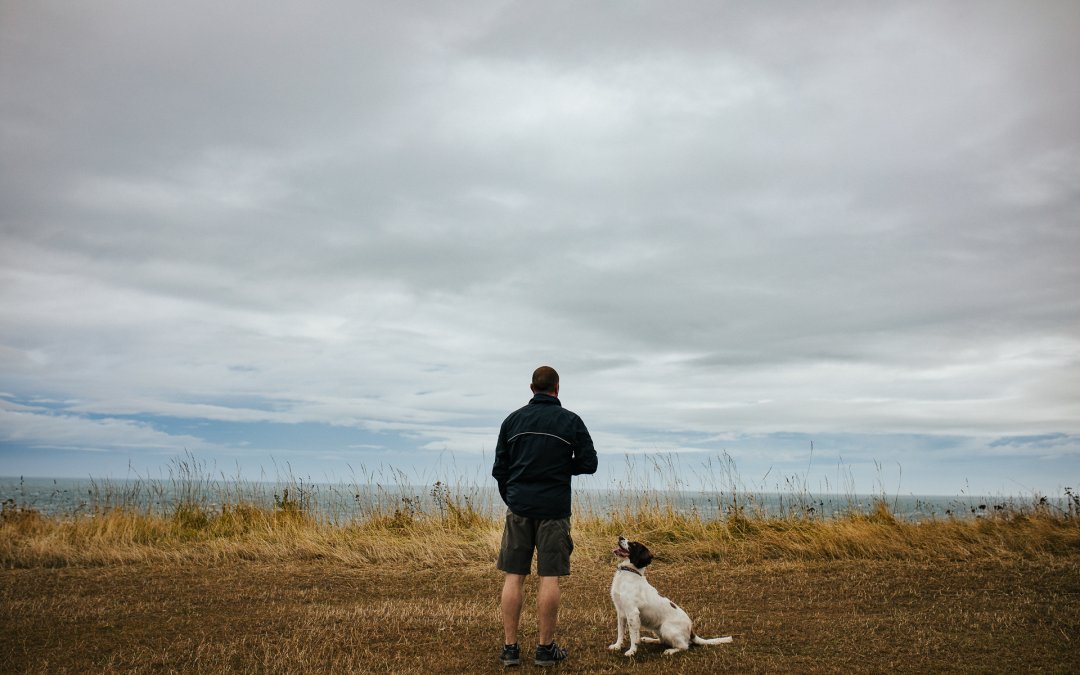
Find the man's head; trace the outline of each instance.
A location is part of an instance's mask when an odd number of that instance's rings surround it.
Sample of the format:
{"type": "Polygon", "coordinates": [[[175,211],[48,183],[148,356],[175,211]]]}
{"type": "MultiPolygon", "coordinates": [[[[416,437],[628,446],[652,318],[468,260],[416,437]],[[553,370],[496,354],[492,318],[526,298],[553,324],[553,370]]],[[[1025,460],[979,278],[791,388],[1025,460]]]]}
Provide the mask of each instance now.
{"type": "Polygon", "coordinates": [[[532,376],[531,390],[536,394],[546,394],[557,397],[559,389],[559,375],[554,369],[548,366],[541,366],[535,370],[532,376]]]}

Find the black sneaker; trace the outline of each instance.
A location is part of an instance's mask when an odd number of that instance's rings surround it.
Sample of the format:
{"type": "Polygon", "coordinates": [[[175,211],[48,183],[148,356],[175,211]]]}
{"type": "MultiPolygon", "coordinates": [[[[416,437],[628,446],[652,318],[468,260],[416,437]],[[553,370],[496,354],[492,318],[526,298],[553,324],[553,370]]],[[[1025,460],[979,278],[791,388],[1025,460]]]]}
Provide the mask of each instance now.
{"type": "Polygon", "coordinates": [[[566,659],[568,655],[567,650],[560,647],[554,641],[549,645],[538,645],[536,649],[535,665],[544,666],[549,666],[554,665],[566,659]]]}
{"type": "Polygon", "coordinates": [[[521,664],[520,649],[517,643],[511,645],[504,645],[500,656],[500,660],[504,666],[513,666],[521,664]]]}

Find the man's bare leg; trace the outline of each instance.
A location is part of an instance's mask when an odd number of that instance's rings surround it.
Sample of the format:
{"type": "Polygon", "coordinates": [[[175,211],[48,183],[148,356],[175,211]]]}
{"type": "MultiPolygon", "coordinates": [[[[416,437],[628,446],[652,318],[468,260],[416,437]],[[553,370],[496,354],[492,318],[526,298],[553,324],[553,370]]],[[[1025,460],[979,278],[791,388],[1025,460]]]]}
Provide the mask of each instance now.
{"type": "Polygon", "coordinates": [[[537,598],[537,606],[539,637],[539,643],[543,645],[551,644],[554,638],[557,622],[560,597],[559,576],[540,576],[537,598]]]}
{"type": "Polygon", "coordinates": [[[517,643],[517,636],[523,602],[523,589],[526,576],[506,573],[501,596],[501,607],[505,644],[509,645],[517,643]]]}

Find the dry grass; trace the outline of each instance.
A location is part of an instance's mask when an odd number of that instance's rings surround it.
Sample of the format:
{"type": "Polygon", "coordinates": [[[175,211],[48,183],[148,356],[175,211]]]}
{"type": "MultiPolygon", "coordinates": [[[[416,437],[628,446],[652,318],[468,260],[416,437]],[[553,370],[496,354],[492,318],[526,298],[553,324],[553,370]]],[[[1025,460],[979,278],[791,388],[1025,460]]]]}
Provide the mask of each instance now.
{"type": "MultiPolygon", "coordinates": [[[[436,556],[458,563],[487,559],[497,551],[501,522],[445,495],[438,510],[397,509],[376,512],[345,522],[332,521],[286,499],[269,508],[248,504],[226,505],[212,511],[185,501],[164,514],[116,507],[74,517],[44,517],[39,512],[8,505],[0,516],[0,564],[4,567],[57,567],[178,561],[205,562],[237,560],[327,560],[346,565],[398,564],[436,556]]],[[[589,513],[576,517],[574,527],[586,551],[591,541],[602,541],[601,549],[620,534],[629,533],[655,547],[668,548],[678,560],[720,560],[750,564],[764,560],[815,561],[862,559],[883,560],[958,560],[1075,555],[1080,549],[1080,519],[1074,514],[1037,508],[1021,511],[1005,511],[983,518],[906,521],[895,518],[882,501],[868,514],[856,512],[829,519],[793,515],[772,517],[731,512],[723,519],[705,519],[698,514],[680,512],[668,505],[645,505],[635,509],[625,507],[603,516],[589,513]]]]}
{"type": "MultiPolygon", "coordinates": [[[[176,560],[72,567],[7,569],[0,572],[0,604],[7,618],[0,645],[8,672],[497,672],[499,577],[488,558],[464,563],[420,558],[400,564],[344,564],[335,560],[272,559],[216,561],[176,560]]],[[[632,661],[604,649],[614,636],[614,614],[606,594],[612,572],[604,541],[590,542],[575,554],[574,574],[565,581],[559,636],[573,654],[561,670],[577,672],[753,672],[932,672],[964,670],[986,672],[1077,672],[1080,656],[1074,642],[1080,628],[1080,569],[1075,556],[1005,557],[992,560],[892,560],[762,561],[752,564],[710,560],[678,565],[677,558],[693,556],[676,545],[657,549],[660,557],[649,575],[653,583],[688,609],[702,635],[734,634],[735,644],[702,648],[668,659],[649,646],[632,661]]],[[[535,641],[534,616],[527,602],[521,639],[526,645],[535,641]]]]}
{"type": "MultiPolygon", "coordinates": [[[[130,495],[107,490],[85,511],[52,518],[8,502],[0,515],[0,608],[6,620],[0,643],[4,672],[494,672],[501,634],[498,610],[500,574],[493,569],[502,525],[470,492],[438,482],[423,497],[383,488],[350,518],[320,509],[308,488],[294,481],[276,491],[270,505],[242,485],[229,485],[226,497],[198,472],[186,468],[170,502],[139,508],[130,495]]],[[[1065,511],[1039,502],[997,511],[984,518],[947,518],[910,522],[895,518],[882,499],[872,511],[821,519],[798,507],[774,516],[732,502],[718,519],[676,509],[657,492],[634,490],[607,512],[579,503],[574,523],[574,574],[565,580],[558,638],[571,648],[571,660],[558,669],[576,672],[881,672],[886,671],[1079,672],[1080,662],[1080,502],[1069,492],[1065,511]],[[701,635],[735,635],[733,645],[698,648],[670,659],[647,647],[633,661],[604,649],[614,636],[614,614],[608,595],[615,537],[624,533],[649,544],[657,555],[649,580],[690,612],[701,635]]],[[[528,601],[521,634],[524,645],[535,641],[535,617],[528,601]]]]}

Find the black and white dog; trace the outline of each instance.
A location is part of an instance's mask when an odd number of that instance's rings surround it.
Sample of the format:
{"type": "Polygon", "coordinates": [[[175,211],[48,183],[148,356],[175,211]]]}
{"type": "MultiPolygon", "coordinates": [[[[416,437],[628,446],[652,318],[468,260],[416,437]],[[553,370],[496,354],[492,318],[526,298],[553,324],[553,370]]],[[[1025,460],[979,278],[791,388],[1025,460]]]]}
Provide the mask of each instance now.
{"type": "Polygon", "coordinates": [[[705,639],[694,634],[691,620],[685,611],[663,596],[646,580],[644,571],[654,557],[645,545],[620,537],[618,547],[612,552],[622,559],[617,566],[611,588],[611,596],[618,616],[618,633],[616,642],[608,646],[610,650],[622,649],[625,633],[629,633],[630,647],[624,654],[629,657],[636,654],[639,642],[667,644],[671,647],[663,652],[667,656],[688,649],[691,643],[697,645],[711,645],[733,642],[731,637],[705,639]],[[641,637],[640,632],[642,628],[653,632],[657,637],[641,637]]]}

